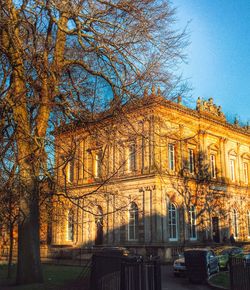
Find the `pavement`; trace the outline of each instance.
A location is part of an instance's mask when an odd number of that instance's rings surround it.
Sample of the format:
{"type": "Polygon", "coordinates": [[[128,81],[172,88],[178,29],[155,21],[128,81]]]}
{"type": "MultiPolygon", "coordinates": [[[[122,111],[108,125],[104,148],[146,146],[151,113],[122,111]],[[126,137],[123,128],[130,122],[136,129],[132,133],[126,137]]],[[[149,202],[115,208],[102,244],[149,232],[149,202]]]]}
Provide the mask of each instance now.
{"type": "Polygon", "coordinates": [[[175,277],[173,273],[173,266],[171,265],[163,265],[161,269],[162,281],[162,290],[211,290],[211,286],[204,284],[193,284],[189,281],[187,277],[183,276],[179,277],[175,277]]]}

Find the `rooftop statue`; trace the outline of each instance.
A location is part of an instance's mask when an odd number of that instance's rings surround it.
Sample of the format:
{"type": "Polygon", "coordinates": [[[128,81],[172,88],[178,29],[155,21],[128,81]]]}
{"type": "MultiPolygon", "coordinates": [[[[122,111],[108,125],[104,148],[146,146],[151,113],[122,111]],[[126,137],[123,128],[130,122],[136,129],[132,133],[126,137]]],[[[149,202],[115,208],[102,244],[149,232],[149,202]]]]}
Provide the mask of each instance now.
{"type": "Polygon", "coordinates": [[[213,98],[209,98],[207,101],[202,99],[199,96],[196,103],[196,110],[199,112],[205,112],[211,114],[211,115],[219,117],[220,119],[224,121],[226,120],[225,117],[224,112],[223,114],[221,106],[217,106],[213,101],[213,98]]]}

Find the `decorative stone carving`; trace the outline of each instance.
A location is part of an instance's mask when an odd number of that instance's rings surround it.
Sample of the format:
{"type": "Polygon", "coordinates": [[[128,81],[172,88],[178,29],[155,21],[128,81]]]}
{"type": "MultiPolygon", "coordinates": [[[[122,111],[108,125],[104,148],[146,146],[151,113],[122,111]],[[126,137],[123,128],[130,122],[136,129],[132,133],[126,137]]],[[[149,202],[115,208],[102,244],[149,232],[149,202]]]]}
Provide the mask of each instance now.
{"type": "Polygon", "coordinates": [[[236,118],[235,116],[234,125],[238,127],[239,125],[239,121],[237,117],[236,118]]]}
{"type": "Polygon", "coordinates": [[[177,98],[177,103],[181,105],[182,103],[182,97],[179,95],[177,98]]]}
{"type": "Polygon", "coordinates": [[[160,97],[161,95],[161,91],[160,87],[158,87],[157,92],[157,96],[160,97]]]}
{"type": "Polygon", "coordinates": [[[214,105],[213,98],[209,98],[207,101],[202,99],[199,96],[196,103],[196,110],[199,112],[205,112],[210,114],[214,116],[216,116],[225,121],[225,115],[223,114],[221,106],[214,105]]]}
{"type": "Polygon", "coordinates": [[[154,84],[152,87],[151,95],[154,96],[156,95],[156,92],[154,84]]]}
{"type": "Polygon", "coordinates": [[[248,122],[247,123],[244,127],[243,125],[243,129],[247,131],[248,132],[250,132],[250,126],[248,122]]]}

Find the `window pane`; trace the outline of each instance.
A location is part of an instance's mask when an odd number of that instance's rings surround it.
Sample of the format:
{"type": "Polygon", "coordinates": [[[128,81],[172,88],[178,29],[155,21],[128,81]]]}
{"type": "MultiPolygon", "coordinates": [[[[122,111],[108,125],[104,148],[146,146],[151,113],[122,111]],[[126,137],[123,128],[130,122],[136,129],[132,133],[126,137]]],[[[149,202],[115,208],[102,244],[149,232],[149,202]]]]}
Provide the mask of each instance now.
{"type": "Polygon", "coordinates": [[[213,155],[210,155],[210,164],[211,176],[212,178],[216,178],[216,160],[215,155],[211,154],[213,155]]]}
{"type": "Polygon", "coordinates": [[[172,239],[177,239],[177,210],[174,204],[170,203],[168,207],[168,224],[169,238],[172,239]]]}
{"type": "Polygon", "coordinates": [[[168,152],[169,168],[170,170],[174,170],[175,168],[175,161],[174,150],[174,146],[173,144],[169,144],[168,147],[168,152]]]}
{"type": "Polygon", "coordinates": [[[68,213],[68,225],[67,234],[67,238],[69,241],[73,241],[74,237],[74,215],[73,210],[70,210],[68,213]]]}
{"type": "Polygon", "coordinates": [[[236,237],[238,237],[238,214],[236,210],[234,210],[233,213],[233,221],[234,235],[236,237]]]}
{"type": "Polygon", "coordinates": [[[189,171],[190,173],[194,173],[194,151],[191,149],[189,149],[189,171]]]}
{"type": "Polygon", "coordinates": [[[244,180],[245,184],[248,184],[248,165],[245,161],[243,164],[243,168],[244,180]]]}
{"type": "Polygon", "coordinates": [[[134,171],[136,168],[136,149],[135,144],[131,144],[129,147],[129,152],[128,167],[129,171],[134,171]]]}
{"type": "Polygon", "coordinates": [[[196,239],[196,217],[195,208],[196,207],[192,206],[191,205],[189,213],[190,219],[190,238],[192,239],[196,239]]]}
{"type": "Polygon", "coordinates": [[[136,204],[134,203],[132,203],[130,207],[129,213],[129,217],[128,234],[128,239],[131,240],[136,240],[138,237],[138,208],[136,204]]]}
{"type": "Polygon", "coordinates": [[[235,179],[235,163],[234,159],[230,159],[230,177],[233,182],[235,179]]]}

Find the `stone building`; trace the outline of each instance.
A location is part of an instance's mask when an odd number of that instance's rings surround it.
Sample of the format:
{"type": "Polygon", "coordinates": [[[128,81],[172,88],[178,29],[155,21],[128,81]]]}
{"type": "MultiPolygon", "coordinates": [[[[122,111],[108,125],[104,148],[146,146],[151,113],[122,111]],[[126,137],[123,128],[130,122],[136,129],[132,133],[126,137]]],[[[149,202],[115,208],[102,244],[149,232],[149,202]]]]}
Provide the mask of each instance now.
{"type": "Polygon", "coordinates": [[[178,247],[200,243],[221,242],[233,233],[237,241],[250,241],[250,193],[249,189],[250,143],[250,128],[227,123],[220,106],[216,106],[211,98],[207,101],[198,98],[196,110],[185,107],[181,102],[181,98],[176,102],[167,101],[153,91],[151,95],[145,94],[141,100],[123,106],[118,115],[107,112],[98,114],[91,122],[63,127],[55,134],[55,138],[58,197],[54,201],[54,209],[52,229],[52,244],[85,247],[101,245],[123,246],[134,249],[142,254],[149,249],[166,257],[170,257],[178,247]]]}

